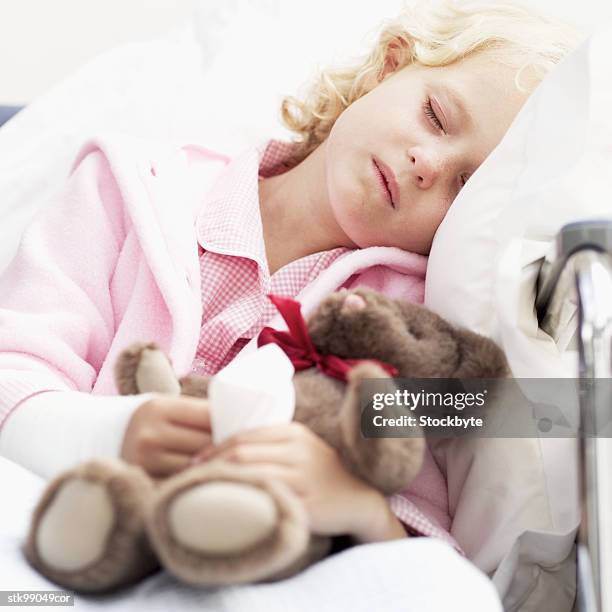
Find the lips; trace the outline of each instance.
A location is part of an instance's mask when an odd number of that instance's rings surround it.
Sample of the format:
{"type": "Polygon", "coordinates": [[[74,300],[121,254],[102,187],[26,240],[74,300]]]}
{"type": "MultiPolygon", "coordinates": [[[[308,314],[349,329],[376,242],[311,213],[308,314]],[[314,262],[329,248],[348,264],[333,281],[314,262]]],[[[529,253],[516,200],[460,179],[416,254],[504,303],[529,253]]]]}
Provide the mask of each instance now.
{"type": "Polygon", "coordinates": [[[393,171],[381,160],[376,157],[373,157],[373,161],[376,168],[381,175],[385,184],[385,186],[390,195],[391,205],[396,209],[400,199],[399,188],[393,171]]]}
{"type": "Polygon", "coordinates": [[[372,160],[372,165],[373,171],[381,193],[389,205],[394,208],[391,193],[387,185],[387,183],[382,172],[375,162],[376,161],[372,160]]]}

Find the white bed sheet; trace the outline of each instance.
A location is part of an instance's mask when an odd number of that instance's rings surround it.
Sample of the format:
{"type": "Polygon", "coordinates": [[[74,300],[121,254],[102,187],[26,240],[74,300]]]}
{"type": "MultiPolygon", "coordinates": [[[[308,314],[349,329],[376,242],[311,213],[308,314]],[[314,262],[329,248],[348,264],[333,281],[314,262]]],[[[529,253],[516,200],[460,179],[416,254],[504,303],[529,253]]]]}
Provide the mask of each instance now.
{"type": "MultiPolygon", "coordinates": [[[[356,547],[337,554],[317,564],[296,577],[273,584],[211,589],[198,589],[182,585],[166,572],[160,572],[134,586],[112,595],[101,596],[75,597],[75,610],[146,610],[151,612],[172,610],[210,612],[276,612],[339,612],[347,609],[353,612],[368,612],[372,610],[430,612],[452,610],[456,612],[496,612],[502,609],[496,591],[487,577],[444,542],[426,538],[415,538],[356,547]]],[[[0,525],[0,590],[46,590],[58,588],[34,571],[27,563],[21,553],[21,544],[27,532],[31,512],[45,485],[45,481],[9,460],[0,457],[0,479],[4,489],[0,525]]]]}

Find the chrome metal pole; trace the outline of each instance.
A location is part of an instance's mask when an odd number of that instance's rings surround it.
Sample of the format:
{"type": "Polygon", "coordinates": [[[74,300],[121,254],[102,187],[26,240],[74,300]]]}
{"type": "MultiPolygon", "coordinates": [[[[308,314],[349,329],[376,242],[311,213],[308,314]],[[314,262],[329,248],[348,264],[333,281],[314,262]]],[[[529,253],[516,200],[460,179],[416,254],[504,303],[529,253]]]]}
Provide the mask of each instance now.
{"type": "Polygon", "coordinates": [[[610,378],[612,373],[612,260],[607,252],[612,251],[612,221],[591,221],[564,226],[558,236],[556,261],[541,268],[536,306],[541,328],[554,338],[562,306],[572,295],[577,298],[578,316],[579,376],[581,380],[580,401],[580,484],[582,516],[578,539],[578,573],[581,610],[585,612],[612,612],[612,543],[605,537],[604,520],[612,519],[612,508],[602,517],[601,493],[612,466],[603,471],[605,457],[598,433],[609,420],[612,409],[607,394],[598,393],[599,387],[593,383],[596,378],[610,378]]]}
{"type": "Polygon", "coordinates": [[[586,249],[572,256],[575,262],[575,278],[579,309],[579,360],[580,376],[587,385],[587,391],[582,394],[580,405],[582,434],[580,438],[582,482],[581,486],[583,514],[579,536],[579,544],[587,548],[592,572],[592,597],[599,611],[610,610],[608,582],[612,582],[608,558],[610,543],[603,541],[602,524],[612,517],[612,511],[602,516],[601,492],[604,478],[610,478],[609,470],[602,471],[601,464],[603,455],[599,436],[605,423],[604,419],[611,406],[606,405],[607,398],[597,392],[602,390],[595,385],[588,385],[590,380],[611,377],[612,301],[612,261],[607,253],[586,249]]]}

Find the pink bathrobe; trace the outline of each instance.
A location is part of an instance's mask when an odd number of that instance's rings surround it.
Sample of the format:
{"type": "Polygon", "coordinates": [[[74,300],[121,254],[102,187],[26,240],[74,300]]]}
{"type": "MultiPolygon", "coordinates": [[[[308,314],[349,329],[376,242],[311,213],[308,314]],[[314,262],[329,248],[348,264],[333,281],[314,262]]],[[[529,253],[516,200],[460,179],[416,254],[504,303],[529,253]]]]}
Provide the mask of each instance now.
{"type": "MultiPolygon", "coordinates": [[[[189,372],[195,355],[201,323],[200,274],[195,226],[203,185],[210,185],[228,160],[225,156],[200,148],[211,160],[207,167],[191,168],[184,150],[157,143],[114,135],[91,141],[81,150],[66,188],[38,215],[24,234],[18,253],[0,279],[0,425],[21,402],[44,391],[87,392],[82,398],[83,412],[94,396],[116,394],[112,369],[119,352],[133,341],[154,340],[168,353],[177,372],[189,372]]],[[[367,285],[392,297],[422,303],[426,258],[394,248],[372,247],[355,251],[337,260],[297,296],[306,315],[328,294],[341,286],[367,285]]],[[[411,488],[412,494],[395,500],[395,504],[430,516],[442,527],[440,537],[449,529],[446,488],[442,476],[428,453],[425,467],[411,488]]],[[[280,328],[284,326],[279,316],[270,325],[280,328]]]]}

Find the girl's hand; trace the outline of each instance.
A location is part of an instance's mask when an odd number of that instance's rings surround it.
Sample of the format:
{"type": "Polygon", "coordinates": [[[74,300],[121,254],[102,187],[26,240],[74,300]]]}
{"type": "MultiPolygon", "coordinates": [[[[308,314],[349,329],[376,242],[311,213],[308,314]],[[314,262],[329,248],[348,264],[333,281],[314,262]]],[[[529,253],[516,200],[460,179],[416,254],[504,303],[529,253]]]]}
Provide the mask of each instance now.
{"type": "Polygon", "coordinates": [[[315,533],[328,535],[349,534],[361,541],[372,541],[405,537],[405,531],[392,514],[384,496],[350,473],[343,464],[337,451],[304,425],[294,422],[284,425],[255,429],[236,434],[218,446],[210,446],[193,458],[194,463],[218,458],[242,464],[243,469],[280,479],[292,489],[303,501],[310,521],[310,529],[315,533]]]}
{"type": "Polygon", "coordinates": [[[136,409],[129,422],[124,437],[120,456],[127,462],[139,465],[153,477],[167,477],[189,466],[192,456],[203,448],[211,444],[210,423],[208,400],[184,396],[160,395],[144,403],[136,409]]]}

